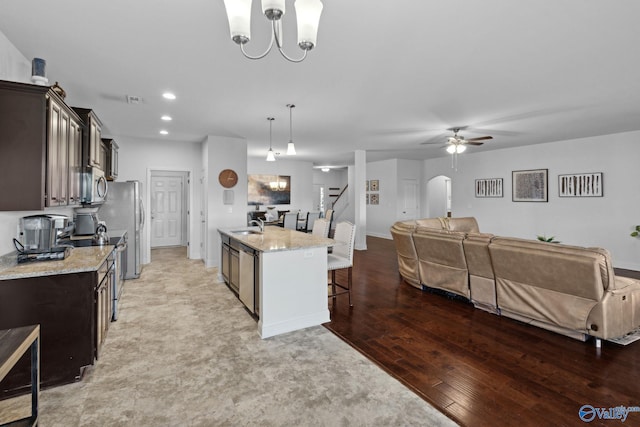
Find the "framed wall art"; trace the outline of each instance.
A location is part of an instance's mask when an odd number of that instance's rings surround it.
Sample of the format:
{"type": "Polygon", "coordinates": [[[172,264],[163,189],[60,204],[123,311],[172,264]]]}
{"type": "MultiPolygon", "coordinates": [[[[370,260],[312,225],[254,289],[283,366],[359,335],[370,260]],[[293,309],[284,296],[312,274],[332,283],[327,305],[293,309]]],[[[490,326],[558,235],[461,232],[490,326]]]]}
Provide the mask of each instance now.
{"type": "Polygon", "coordinates": [[[248,205],[286,205],[291,203],[291,177],[280,175],[248,175],[248,205]]]}
{"type": "Polygon", "coordinates": [[[536,169],[534,170],[528,170],[512,171],[512,201],[517,202],[548,202],[548,169],[536,169]]]}
{"type": "Polygon", "coordinates": [[[379,180],[370,180],[370,185],[369,187],[370,191],[379,191],[379,180]]]}
{"type": "Polygon", "coordinates": [[[489,179],[475,179],[475,197],[480,198],[492,198],[503,197],[503,178],[491,178],[489,179]]]}
{"type": "Polygon", "coordinates": [[[371,193],[370,196],[370,204],[373,205],[378,205],[379,203],[379,194],[375,193],[371,193]]]}
{"type": "Polygon", "coordinates": [[[603,197],[603,173],[598,172],[596,173],[588,173],[559,175],[558,178],[558,185],[559,197],[603,197]]]}
{"type": "Polygon", "coordinates": [[[365,191],[369,191],[370,183],[370,181],[368,180],[366,180],[365,191]]]}

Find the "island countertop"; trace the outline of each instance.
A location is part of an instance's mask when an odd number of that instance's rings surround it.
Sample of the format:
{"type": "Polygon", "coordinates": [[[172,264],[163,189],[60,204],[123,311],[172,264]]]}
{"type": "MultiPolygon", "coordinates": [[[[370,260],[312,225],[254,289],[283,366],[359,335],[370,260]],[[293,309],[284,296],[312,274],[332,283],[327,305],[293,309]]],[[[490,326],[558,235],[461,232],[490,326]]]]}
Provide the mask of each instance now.
{"type": "Polygon", "coordinates": [[[64,260],[31,262],[18,264],[16,251],[0,256],[0,281],[5,280],[54,275],[67,274],[93,271],[97,271],[107,257],[114,249],[114,245],[105,245],[101,246],[81,247],[71,249],[69,254],[64,260]]]}
{"type": "Polygon", "coordinates": [[[218,229],[219,232],[228,236],[260,252],[269,252],[299,250],[307,248],[324,247],[332,246],[336,242],[332,239],[316,236],[290,229],[287,229],[275,226],[266,226],[263,233],[242,234],[234,233],[234,231],[243,230],[248,230],[259,231],[259,227],[242,227],[218,229]]]}

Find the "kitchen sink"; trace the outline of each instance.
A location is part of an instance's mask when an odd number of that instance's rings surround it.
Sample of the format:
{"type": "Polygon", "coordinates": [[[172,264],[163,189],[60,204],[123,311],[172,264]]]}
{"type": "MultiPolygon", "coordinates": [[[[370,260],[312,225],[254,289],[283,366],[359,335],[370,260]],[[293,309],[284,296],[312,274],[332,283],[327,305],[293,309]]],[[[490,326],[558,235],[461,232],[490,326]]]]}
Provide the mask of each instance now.
{"type": "Polygon", "coordinates": [[[243,235],[258,234],[262,234],[262,232],[254,230],[235,230],[230,232],[233,234],[243,235]]]}

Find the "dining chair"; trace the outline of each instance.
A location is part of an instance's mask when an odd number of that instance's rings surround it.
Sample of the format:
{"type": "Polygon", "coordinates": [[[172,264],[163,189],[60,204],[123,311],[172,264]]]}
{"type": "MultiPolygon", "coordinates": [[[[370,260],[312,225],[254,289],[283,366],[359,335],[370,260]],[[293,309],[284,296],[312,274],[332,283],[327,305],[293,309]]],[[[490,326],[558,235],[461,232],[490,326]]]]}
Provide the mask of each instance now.
{"type": "Polygon", "coordinates": [[[315,222],[320,216],[320,212],[308,212],[306,215],[306,220],[303,222],[299,221],[298,228],[299,231],[307,232],[311,232],[313,230],[313,226],[315,222]]]}
{"type": "Polygon", "coordinates": [[[336,242],[331,253],[328,254],[328,270],[331,271],[331,276],[329,298],[333,298],[334,304],[336,296],[347,293],[349,297],[349,306],[352,306],[351,296],[353,257],[356,225],[344,221],[337,224],[333,238],[336,242]],[[336,270],[347,269],[347,284],[341,284],[336,282],[336,270]]]}
{"type": "Polygon", "coordinates": [[[318,218],[320,219],[316,219],[313,225],[312,231],[312,235],[322,237],[328,237],[329,231],[329,221],[324,218],[318,218]]]}
{"type": "Polygon", "coordinates": [[[331,231],[333,223],[334,210],[332,209],[327,209],[324,216],[329,222],[329,233],[331,236],[331,231]]]}
{"type": "Polygon", "coordinates": [[[333,209],[328,209],[325,211],[324,218],[325,218],[330,222],[332,221],[333,217],[333,209]]]}
{"type": "Polygon", "coordinates": [[[296,212],[288,212],[284,214],[284,216],[283,227],[286,228],[296,230],[297,228],[298,213],[296,212]]]}

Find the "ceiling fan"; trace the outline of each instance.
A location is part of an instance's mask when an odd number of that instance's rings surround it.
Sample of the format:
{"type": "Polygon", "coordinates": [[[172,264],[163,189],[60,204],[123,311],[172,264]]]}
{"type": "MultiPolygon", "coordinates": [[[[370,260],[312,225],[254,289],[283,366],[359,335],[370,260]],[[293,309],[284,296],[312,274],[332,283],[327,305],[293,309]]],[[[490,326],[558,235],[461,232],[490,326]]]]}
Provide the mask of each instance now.
{"type": "MultiPolygon", "coordinates": [[[[446,130],[453,131],[454,135],[447,138],[447,143],[446,148],[449,153],[463,153],[466,149],[466,145],[473,145],[478,146],[484,144],[482,141],[494,139],[492,136],[486,136],[471,138],[466,138],[457,134],[462,130],[467,127],[453,127],[446,130]]],[[[438,144],[441,142],[423,142],[422,145],[433,144],[438,144]]]]}

